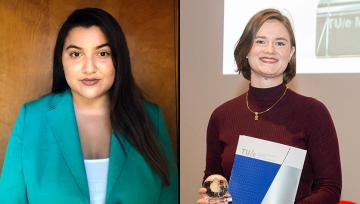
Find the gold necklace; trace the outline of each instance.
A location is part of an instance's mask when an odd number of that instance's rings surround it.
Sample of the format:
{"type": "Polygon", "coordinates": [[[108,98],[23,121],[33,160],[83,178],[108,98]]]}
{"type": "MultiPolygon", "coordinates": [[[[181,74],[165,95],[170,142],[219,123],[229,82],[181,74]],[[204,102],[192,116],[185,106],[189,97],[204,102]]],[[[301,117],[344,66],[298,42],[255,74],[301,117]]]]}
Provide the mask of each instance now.
{"type": "Polygon", "coordinates": [[[286,86],[286,88],[284,92],[281,96],[275,103],[265,110],[264,111],[256,112],[258,111],[253,111],[249,106],[248,95],[248,91],[246,94],[246,103],[248,110],[254,114],[254,120],[258,120],[260,115],[266,112],[267,112],[273,108],[285,95],[288,88],[286,86]]]}

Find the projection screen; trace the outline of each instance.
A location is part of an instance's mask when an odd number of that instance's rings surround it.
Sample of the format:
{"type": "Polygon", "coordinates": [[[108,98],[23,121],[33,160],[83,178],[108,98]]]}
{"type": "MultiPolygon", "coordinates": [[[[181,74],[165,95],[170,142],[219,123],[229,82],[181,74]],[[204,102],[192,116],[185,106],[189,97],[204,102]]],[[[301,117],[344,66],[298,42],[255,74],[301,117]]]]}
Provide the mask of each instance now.
{"type": "Polygon", "coordinates": [[[257,12],[266,8],[274,8],[279,10],[291,20],[295,34],[296,42],[297,73],[360,73],[360,0],[290,0],[254,0],[250,1],[228,0],[224,0],[224,6],[223,64],[223,74],[228,75],[235,74],[236,65],[234,59],[233,52],[237,42],[240,37],[247,22],[257,12]]]}

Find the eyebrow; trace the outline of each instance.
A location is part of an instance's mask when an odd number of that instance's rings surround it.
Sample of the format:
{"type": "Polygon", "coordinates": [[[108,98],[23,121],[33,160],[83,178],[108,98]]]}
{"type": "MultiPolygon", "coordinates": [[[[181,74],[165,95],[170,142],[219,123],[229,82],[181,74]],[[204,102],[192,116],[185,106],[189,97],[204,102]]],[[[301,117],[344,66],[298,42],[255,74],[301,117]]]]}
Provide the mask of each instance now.
{"type": "Polygon", "coordinates": [[[103,47],[109,46],[109,47],[111,46],[107,43],[103,43],[105,44],[102,44],[96,47],[96,49],[99,49],[103,47]]]}
{"type": "MultiPolygon", "coordinates": [[[[72,44],[71,44],[64,49],[66,50],[71,49],[72,48],[82,50],[82,48],[72,44]]],[[[107,43],[103,43],[105,44],[102,44],[98,46],[96,46],[96,49],[99,49],[103,47],[109,46],[109,44],[107,43]]]]}
{"type": "MultiPolygon", "coordinates": [[[[277,37],[279,38],[275,38],[275,40],[282,40],[288,42],[288,40],[287,39],[282,37],[277,37]]],[[[255,36],[255,39],[259,38],[264,39],[266,39],[266,37],[264,36],[255,36]]]]}

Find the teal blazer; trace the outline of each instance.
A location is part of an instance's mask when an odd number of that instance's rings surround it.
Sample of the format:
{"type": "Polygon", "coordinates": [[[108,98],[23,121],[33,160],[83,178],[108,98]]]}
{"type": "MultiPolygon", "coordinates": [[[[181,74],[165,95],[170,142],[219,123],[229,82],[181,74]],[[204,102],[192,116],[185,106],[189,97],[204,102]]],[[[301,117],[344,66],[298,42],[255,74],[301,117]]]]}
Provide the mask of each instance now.
{"type": "MultiPolygon", "coordinates": [[[[23,204],[28,203],[43,204],[89,204],[89,191],[84,163],[74,110],[71,92],[66,91],[59,94],[51,94],[22,106],[9,141],[1,176],[0,181],[0,204],[23,204]]],[[[123,149],[113,133],[111,140],[109,167],[106,197],[106,204],[127,204],[178,203],[178,175],[177,168],[168,134],[161,112],[157,106],[146,102],[145,107],[153,124],[163,151],[166,155],[170,169],[170,185],[164,187],[159,176],[155,173],[136,149],[120,134],[120,140],[124,147],[123,149]]]]}

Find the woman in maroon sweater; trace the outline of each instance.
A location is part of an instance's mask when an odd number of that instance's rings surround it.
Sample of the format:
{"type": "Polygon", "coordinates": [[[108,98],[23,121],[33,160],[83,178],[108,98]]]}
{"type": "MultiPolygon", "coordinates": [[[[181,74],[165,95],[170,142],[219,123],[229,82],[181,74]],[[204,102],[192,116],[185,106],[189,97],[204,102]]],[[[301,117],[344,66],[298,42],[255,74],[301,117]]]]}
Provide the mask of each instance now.
{"type": "MultiPolygon", "coordinates": [[[[307,150],[306,156],[298,189],[295,203],[332,204],[338,203],[341,192],[341,171],[338,142],[336,132],[329,112],[322,103],[313,98],[302,96],[287,88],[286,84],[296,75],[296,64],[295,53],[296,49],[294,34],[289,20],[277,10],[267,9],[259,12],[250,19],[237,45],[234,53],[239,72],[250,81],[249,91],[219,106],[212,114],[208,125],[207,136],[207,146],[205,178],[213,174],[220,174],[229,179],[238,141],[240,135],[245,135],[267,140],[307,150]]],[[[200,188],[199,193],[202,197],[206,193],[206,189],[200,188]]],[[[209,203],[206,199],[200,198],[197,203],[209,203]]]]}

